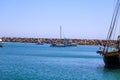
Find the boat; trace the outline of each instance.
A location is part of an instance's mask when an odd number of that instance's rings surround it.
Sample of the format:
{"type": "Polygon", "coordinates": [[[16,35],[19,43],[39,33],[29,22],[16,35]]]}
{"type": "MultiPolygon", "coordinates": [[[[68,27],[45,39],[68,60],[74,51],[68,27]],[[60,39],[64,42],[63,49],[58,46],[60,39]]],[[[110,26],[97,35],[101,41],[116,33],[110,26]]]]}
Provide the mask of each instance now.
{"type": "MultiPolygon", "coordinates": [[[[103,60],[105,64],[105,68],[120,68],[120,35],[118,35],[116,39],[115,41],[114,39],[115,43],[115,44],[111,47],[109,43],[104,44],[104,46],[100,47],[100,49],[96,52],[103,56],[103,60]]],[[[117,24],[119,20],[118,21],[120,14],[120,0],[117,0],[115,8],[111,22],[107,37],[106,41],[114,40],[112,38],[116,36],[114,36],[115,34],[114,33],[116,32],[116,28],[119,27],[120,27],[120,26],[117,25],[119,24],[117,24]]]]}
{"type": "MultiPolygon", "coordinates": [[[[57,43],[51,42],[53,43],[49,46],[52,47],[65,47],[65,44],[63,43],[57,43]]],[[[62,40],[62,27],[60,25],[60,40],[62,40]]]]}
{"type": "Polygon", "coordinates": [[[59,44],[53,43],[49,46],[52,47],[67,47],[63,44],[59,44]]]}
{"type": "Polygon", "coordinates": [[[74,42],[70,39],[65,39],[64,41],[64,45],[67,47],[77,46],[77,44],[76,43],[72,43],[74,42]]]}
{"type": "Polygon", "coordinates": [[[38,39],[37,43],[35,44],[39,45],[43,45],[42,40],[43,39],[38,39]]]}
{"type": "Polygon", "coordinates": [[[59,43],[55,44],[57,43],[53,43],[49,46],[54,47],[74,47],[78,45],[76,43],[72,43],[72,40],[70,39],[65,39],[64,38],[63,43],[59,43]]]}
{"type": "Polygon", "coordinates": [[[1,48],[3,44],[2,39],[1,37],[0,39],[0,46],[1,48]]]}
{"type": "Polygon", "coordinates": [[[60,25],[60,42],[62,41],[62,43],[54,43],[53,41],[52,44],[49,46],[54,47],[68,47],[77,46],[77,44],[72,42],[72,40],[70,39],[62,39],[62,27],[60,25]]]}

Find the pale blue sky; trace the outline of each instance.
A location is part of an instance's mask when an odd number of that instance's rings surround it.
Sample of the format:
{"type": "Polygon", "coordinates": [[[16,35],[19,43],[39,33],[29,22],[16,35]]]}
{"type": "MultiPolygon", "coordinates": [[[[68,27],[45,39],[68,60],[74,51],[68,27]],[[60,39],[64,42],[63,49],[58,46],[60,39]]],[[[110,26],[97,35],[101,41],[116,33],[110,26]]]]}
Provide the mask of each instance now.
{"type": "Polygon", "coordinates": [[[116,0],[0,0],[0,36],[11,37],[32,37],[51,38],[59,38],[59,27],[61,24],[62,28],[63,36],[67,38],[87,39],[106,39],[107,34],[110,23],[114,8],[116,0]]]}

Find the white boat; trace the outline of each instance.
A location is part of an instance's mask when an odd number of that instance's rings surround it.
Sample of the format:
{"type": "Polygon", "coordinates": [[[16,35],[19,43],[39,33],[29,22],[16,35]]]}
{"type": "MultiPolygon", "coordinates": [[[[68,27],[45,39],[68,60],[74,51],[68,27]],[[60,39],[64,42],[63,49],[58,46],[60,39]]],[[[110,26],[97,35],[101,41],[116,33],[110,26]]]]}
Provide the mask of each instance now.
{"type": "Polygon", "coordinates": [[[53,43],[49,46],[54,47],[68,47],[77,46],[77,44],[72,42],[72,40],[70,39],[62,39],[62,27],[60,25],[60,40],[63,40],[63,43],[58,43],[60,44],[52,42],[53,43]]]}
{"type": "Polygon", "coordinates": [[[72,43],[74,42],[70,39],[65,39],[64,41],[64,45],[67,47],[77,46],[77,44],[76,43],[72,43]]]}
{"type": "Polygon", "coordinates": [[[0,39],[0,46],[1,48],[3,44],[2,39],[1,37],[0,39]]]}
{"type": "MultiPolygon", "coordinates": [[[[60,44],[52,42],[53,43],[49,46],[52,47],[65,47],[65,44],[59,43],[60,44]]],[[[60,25],[60,41],[62,38],[62,27],[60,25]]]]}

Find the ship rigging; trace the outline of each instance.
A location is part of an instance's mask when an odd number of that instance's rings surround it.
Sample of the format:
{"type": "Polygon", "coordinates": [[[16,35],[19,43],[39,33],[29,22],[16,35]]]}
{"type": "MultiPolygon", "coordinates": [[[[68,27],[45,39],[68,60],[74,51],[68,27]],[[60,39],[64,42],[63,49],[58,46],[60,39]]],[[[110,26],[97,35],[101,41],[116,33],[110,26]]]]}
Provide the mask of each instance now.
{"type": "MultiPolygon", "coordinates": [[[[96,52],[103,56],[104,64],[105,62],[105,67],[110,68],[120,68],[120,36],[119,34],[117,40],[114,41],[116,42],[112,48],[112,50],[109,49],[111,49],[111,45],[110,47],[109,43],[104,44],[103,49],[101,48],[99,48],[101,49],[96,52]]],[[[120,27],[119,25],[118,27],[118,23],[120,14],[120,0],[117,0],[116,4],[112,18],[110,26],[106,40],[108,41],[109,40],[113,40],[112,37],[116,35],[113,34],[116,32],[116,28],[119,27],[120,27]]]]}

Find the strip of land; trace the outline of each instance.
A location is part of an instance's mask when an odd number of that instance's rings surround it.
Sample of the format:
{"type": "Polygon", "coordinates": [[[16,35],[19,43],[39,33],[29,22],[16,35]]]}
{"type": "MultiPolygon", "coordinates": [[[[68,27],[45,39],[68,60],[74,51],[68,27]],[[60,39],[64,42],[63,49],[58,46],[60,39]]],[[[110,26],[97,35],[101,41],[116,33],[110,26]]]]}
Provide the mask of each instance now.
{"type": "MultiPolygon", "coordinates": [[[[38,39],[42,40],[41,41],[41,43],[48,44],[50,44],[54,42],[55,43],[63,43],[64,39],[55,39],[45,38],[25,38],[15,37],[11,38],[13,37],[4,37],[2,38],[3,42],[20,42],[24,43],[22,42],[27,43],[37,43],[38,41],[38,39]]],[[[79,45],[91,45],[100,46],[104,46],[106,44],[110,45],[108,46],[112,46],[117,42],[114,40],[105,40],[91,39],[71,39],[73,43],[75,43],[79,45]]]]}

